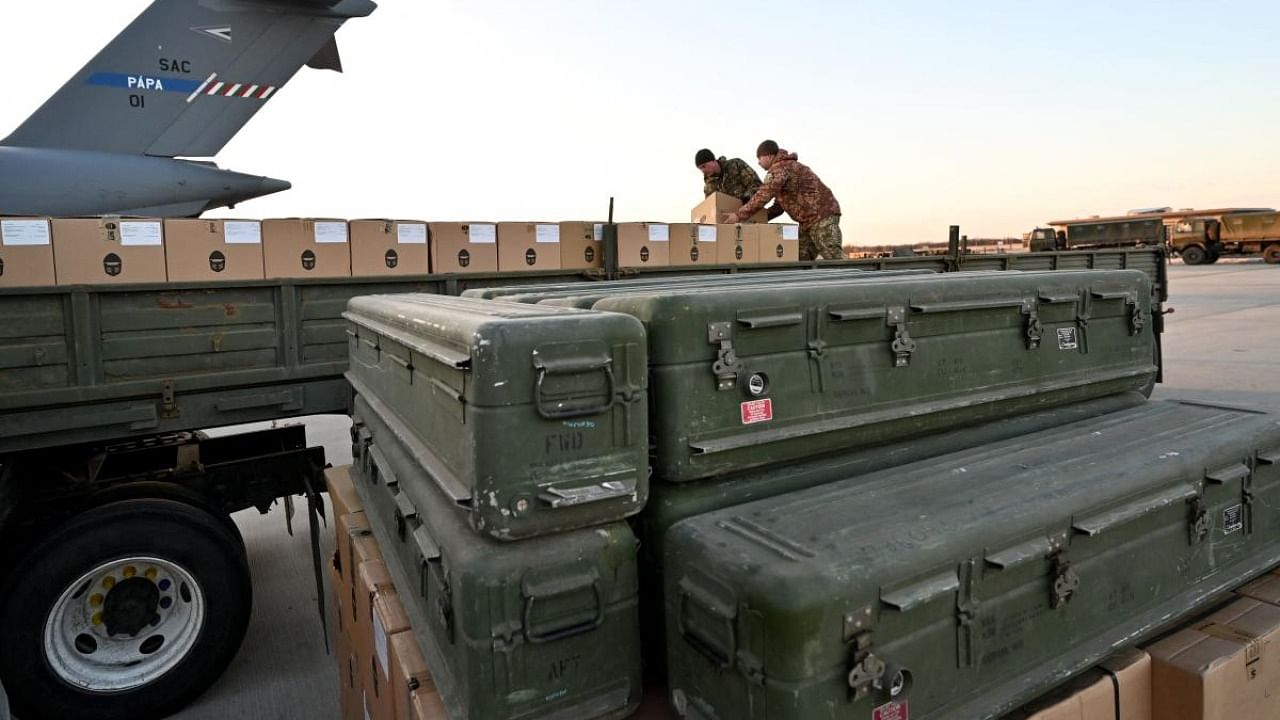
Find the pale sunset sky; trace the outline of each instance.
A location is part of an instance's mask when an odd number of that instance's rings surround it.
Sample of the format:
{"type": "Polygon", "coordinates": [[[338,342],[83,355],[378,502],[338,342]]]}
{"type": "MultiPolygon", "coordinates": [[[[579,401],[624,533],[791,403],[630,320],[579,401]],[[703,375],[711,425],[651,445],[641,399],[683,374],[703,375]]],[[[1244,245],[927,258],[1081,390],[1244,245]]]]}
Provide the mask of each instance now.
{"type": "MultiPolygon", "coordinates": [[[[756,145],[768,137],[800,155],[833,189],[842,206],[846,244],[943,241],[950,223],[972,237],[1014,237],[1048,220],[1146,207],[1280,206],[1280,142],[1277,138],[1280,2],[828,2],[553,0],[383,0],[372,17],[351,21],[338,33],[346,74],[302,70],[215,159],[223,168],[291,180],[295,189],[214,215],[392,217],[434,220],[602,220],[610,195],[617,198],[616,220],[684,221],[702,193],[693,155],[700,146],[753,162],[756,145]]],[[[145,7],[149,0],[44,0],[5,9],[0,64],[7,88],[0,110],[0,134],[7,134],[145,7]]]]}

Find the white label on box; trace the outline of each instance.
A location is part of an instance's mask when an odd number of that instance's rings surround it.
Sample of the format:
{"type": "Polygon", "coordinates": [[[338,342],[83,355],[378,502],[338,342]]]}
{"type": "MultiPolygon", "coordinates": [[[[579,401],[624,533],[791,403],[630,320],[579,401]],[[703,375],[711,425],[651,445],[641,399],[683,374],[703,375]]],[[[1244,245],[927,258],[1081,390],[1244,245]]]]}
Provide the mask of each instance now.
{"type": "Polygon", "coordinates": [[[799,240],[799,230],[797,225],[782,225],[782,240],[799,240]]]}
{"type": "Polygon", "coordinates": [[[419,223],[397,223],[397,240],[398,244],[414,244],[423,245],[427,243],[427,228],[425,224],[419,223]]]}
{"type": "Polygon", "coordinates": [[[324,221],[319,221],[314,223],[314,241],[318,244],[344,244],[348,242],[347,225],[345,222],[324,221]]]}
{"type": "Polygon", "coordinates": [[[473,244],[492,244],[496,243],[496,226],[492,224],[471,224],[469,227],[469,242],[473,244]]]}
{"type": "Polygon", "coordinates": [[[224,231],[224,240],[226,244],[261,244],[261,224],[257,221],[224,221],[223,227],[224,231]]]}
{"type": "Polygon", "coordinates": [[[648,227],[648,240],[651,242],[669,242],[669,226],[665,224],[650,224],[648,227]]]}
{"type": "Polygon", "coordinates": [[[603,224],[599,223],[595,223],[593,226],[593,241],[597,242],[601,242],[603,239],[603,224]]]}
{"type": "Polygon", "coordinates": [[[559,226],[551,224],[537,224],[535,231],[535,239],[537,243],[560,243],[560,237],[559,226]]]}
{"type": "Polygon", "coordinates": [[[712,243],[716,242],[717,236],[717,228],[713,225],[699,225],[697,240],[700,243],[712,243]]]}
{"type": "Polygon", "coordinates": [[[7,246],[26,246],[49,245],[50,241],[49,223],[44,220],[5,220],[0,222],[0,244],[7,246]]]}
{"type": "Polygon", "coordinates": [[[379,616],[376,610],[373,614],[373,631],[375,648],[384,676],[389,676],[389,660],[387,638],[386,633],[379,616]]]}
{"type": "Polygon", "coordinates": [[[127,221],[120,223],[121,242],[122,246],[162,246],[162,226],[161,222],[145,221],[127,221]]]}

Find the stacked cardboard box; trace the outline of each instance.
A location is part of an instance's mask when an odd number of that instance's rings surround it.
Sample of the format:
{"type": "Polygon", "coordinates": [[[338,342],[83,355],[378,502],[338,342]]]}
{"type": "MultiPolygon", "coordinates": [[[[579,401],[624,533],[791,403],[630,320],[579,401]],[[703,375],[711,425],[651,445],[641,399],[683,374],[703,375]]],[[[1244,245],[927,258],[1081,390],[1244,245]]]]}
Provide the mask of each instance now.
{"type": "Polygon", "coordinates": [[[1151,658],[1142,650],[1132,649],[1121,652],[1007,717],[1003,720],[1152,720],[1151,696],[1151,658]]]}
{"type": "Polygon", "coordinates": [[[560,269],[561,265],[561,226],[557,223],[506,222],[497,224],[498,270],[502,272],[529,270],[560,269]]]}
{"type": "MultiPolygon", "coordinates": [[[[703,224],[715,224],[722,223],[726,215],[736,211],[742,207],[743,202],[736,198],[724,193],[717,192],[708,196],[691,210],[691,222],[703,224]]],[[[751,223],[767,223],[767,214],[762,209],[744,222],[751,223]]]]}
{"type": "Polygon", "coordinates": [[[309,218],[264,219],[261,224],[265,274],[266,278],[273,279],[318,277],[322,278],[347,277],[351,275],[351,257],[347,221],[338,219],[309,218]]]}
{"type": "Polygon", "coordinates": [[[340,691],[341,718],[350,720],[447,720],[406,614],[369,527],[352,482],[349,467],[327,469],[325,479],[337,527],[336,549],[329,572],[337,624],[336,660],[340,691]]]}
{"type": "Polygon", "coordinates": [[[50,286],[56,283],[54,259],[49,220],[44,218],[12,217],[0,219],[0,287],[50,286]]]}
{"type": "Polygon", "coordinates": [[[720,262],[718,254],[718,233],[716,225],[691,223],[681,223],[669,225],[669,261],[672,266],[687,266],[714,265],[720,262]]]}
{"type": "Polygon", "coordinates": [[[1241,597],[1225,607],[1158,641],[1147,648],[1152,658],[1153,717],[1165,720],[1270,720],[1280,717],[1280,608],[1280,577],[1271,574],[1239,590],[1241,597]]]}
{"type": "Polygon", "coordinates": [[[762,224],[744,226],[748,232],[756,236],[755,243],[758,249],[758,261],[762,263],[774,263],[795,262],[799,261],[799,229],[797,225],[791,224],[766,223],[762,224]]]}
{"type": "Polygon", "coordinates": [[[429,224],[432,241],[430,250],[432,273],[455,273],[495,272],[498,268],[497,229],[494,223],[456,223],[434,222],[429,224]]]}
{"type": "Polygon", "coordinates": [[[159,219],[126,219],[103,217],[99,218],[56,218],[51,220],[51,233],[57,283],[61,285],[88,284],[111,284],[164,282],[167,278],[163,226],[159,219]]]}
{"type": "Polygon", "coordinates": [[[559,223],[560,251],[561,265],[562,269],[584,269],[599,268],[603,266],[603,223],[591,222],[569,221],[559,223]]]}
{"type": "Polygon", "coordinates": [[[349,221],[349,228],[352,276],[422,275],[429,273],[429,237],[427,224],[418,220],[362,219],[349,221]]]}
{"type": "Polygon", "coordinates": [[[637,222],[617,224],[618,263],[619,267],[662,267],[670,264],[670,225],[665,223],[637,222]]]}
{"type": "Polygon", "coordinates": [[[166,219],[163,224],[168,281],[178,282],[260,280],[265,278],[261,222],[253,220],[209,219],[166,219]]]}

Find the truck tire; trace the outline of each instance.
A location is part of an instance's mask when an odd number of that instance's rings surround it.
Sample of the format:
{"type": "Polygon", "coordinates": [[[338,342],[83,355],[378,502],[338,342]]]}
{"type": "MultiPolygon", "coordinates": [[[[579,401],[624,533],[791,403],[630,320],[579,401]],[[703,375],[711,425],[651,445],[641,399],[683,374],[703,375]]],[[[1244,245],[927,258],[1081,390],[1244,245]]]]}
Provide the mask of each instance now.
{"type": "Polygon", "coordinates": [[[1264,261],[1269,264],[1280,264],[1280,243],[1272,244],[1266,247],[1263,253],[1264,261]]]}
{"type": "Polygon", "coordinates": [[[9,691],[14,713],[25,720],[64,718],[160,718],[172,714],[201,694],[219,677],[236,654],[247,629],[252,603],[252,587],[241,544],[218,518],[189,504],[167,500],[125,500],[86,511],[39,540],[13,568],[0,601],[0,632],[6,652],[0,653],[0,677],[9,691]]]}
{"type": "Polygon", "coordinates": [[[1189,245],[1184,247],[1179,251],[1184,264],[1191,265],[1199,265],[1205,263],[1209,256],[1204,249],[1198,245],[1189,245]]]}

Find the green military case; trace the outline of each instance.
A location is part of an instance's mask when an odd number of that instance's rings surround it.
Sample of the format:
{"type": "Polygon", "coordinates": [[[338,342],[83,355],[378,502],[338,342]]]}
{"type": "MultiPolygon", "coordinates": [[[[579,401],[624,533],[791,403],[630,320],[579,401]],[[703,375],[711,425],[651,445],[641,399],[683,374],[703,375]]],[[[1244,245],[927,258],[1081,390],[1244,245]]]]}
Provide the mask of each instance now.
{"type": "Polygon", "coordinates": [[[640,511],[648,490],[645,341],[640,323],[624,315],[419,294],[353,297],[346,312],[350,350],[349,380],[358,393],[374,397],[402,422],[403,441],[428,475],[455,502],[467,508],[475,529],[500,539],[516,539],[616,520],[640,511]]]}
{"type": "Polygon", "coordinates": [[[695,483],[653,483],[645,510],[632,520],[640,540],[641,616],[647,666],[660,670],[664,660],[662,603],[663,567],[666,533],[676,523],[698,515],[858,476],[1008,439],[1138,406],[1147,401],[1140,393],[1130,392],[1058,407],[1054,407],[881,446],[840,452],[774,468],[758,469],[695,483]]]}
{"type": "Polygon", "coordinates": [[[596,290],[590,284],[575,290],[563,290],[554,292],[521,294],[506,296],[503,300],[591,310],[596,302],[606,297],[635,292],[697,292],[701,293],[720,292],[728,288],[739,290],[750,287],[785,284],[790,285],[806,285],[822,283],[877,282],[903,276],[937,275],[931,271],[919,270],[856,272],[842,270],[829,272],[813,271],[803,278],[789,277],[758,280],[749,276],[742,276],[740,281],[711,283],[695,282],[674,283],[656,288],[635,289],[631,288],[620,288],[596,290]]]}
{"type": "Polygon", "coordinates": [[[1148,278],[1138,271],[1067,271],[903,276],[880,281],[729,288],[716,292],[681,290],[619,294],[598,300],[595,309],[634,315],[645,323],[649,342],[652,467],[655,480],[681,482],[787,462],[841,448],[874,445],[1009,415],[1131,390],[1148,390],[1156,373],[1148,278]]]}
{"type": "MultiPolygon", "coordinates": [[[[749,278],[765,281],[809,278],[817,274],[858,274],[870,272],[862,269],[844,267],[765,271],[740,271],[732,273],[705,273],[697,274],[683,273],[660,277],[644,277],[618,280],[532,284],[466,289],[460,296],[487,299],[508,299],[512,296],[557,292],[588,288],[594,291],[608,291],[614,289],[633,289],[664,286],[694,282],[706,284],[716,284],[726,282],[735,282],[742,278],[749,278]]],[[[913,272],[930,272],[925,269],[913,272]]]]}
{"type": "Polygon", "coordinates": [[[1143,641],[1280,561],[1280,423],[1272,414],[1166,400],[857,478],[702,515],[677,524],[667,534],[665,591],[670,692],[681,716],[703,720],[928,718],[966,720],[999,716],[1124,646],[1143,641]]]}
{"type": "Polygon", "coordinates": [[[451,719],[456,720],[570,720],[625,717],[637,707],[642,696],[635,538],[625,521],[514,542],[501,542],[473,533],[464,517],[425,475],[416,456],[397,439],[407,434],[399,420],[376,410],[365,396],[356,396],[353,415],[354,458],[360,471],[354,480],[382,552],[451,719]]]}

